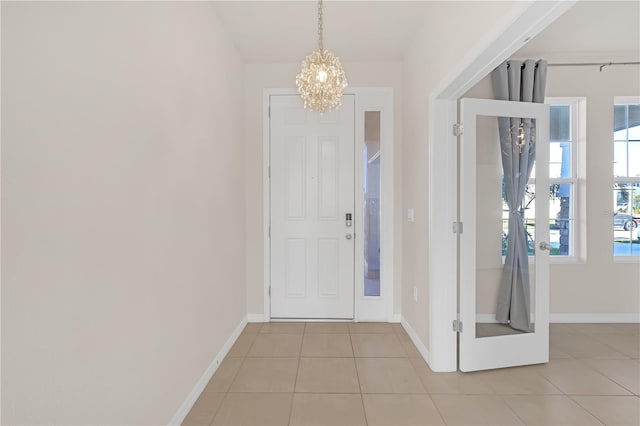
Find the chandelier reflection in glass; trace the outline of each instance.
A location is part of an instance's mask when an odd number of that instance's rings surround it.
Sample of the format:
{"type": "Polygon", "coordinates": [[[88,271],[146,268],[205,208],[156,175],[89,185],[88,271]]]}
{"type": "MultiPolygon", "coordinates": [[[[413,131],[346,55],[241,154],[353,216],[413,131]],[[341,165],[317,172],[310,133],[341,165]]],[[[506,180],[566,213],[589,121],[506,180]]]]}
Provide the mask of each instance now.
{"type": "Polygon", "coordinates": [[[328,112],[340,106],[343,89],[347,87],[347,80],[338,57],[323,47],[323,1],[318,0],[318,32],[319,48],[307,56],[302,63],[302,69],[296,77],[296,84],[298,91],[304,102],[304,107],[321,113],[328,112]]]}

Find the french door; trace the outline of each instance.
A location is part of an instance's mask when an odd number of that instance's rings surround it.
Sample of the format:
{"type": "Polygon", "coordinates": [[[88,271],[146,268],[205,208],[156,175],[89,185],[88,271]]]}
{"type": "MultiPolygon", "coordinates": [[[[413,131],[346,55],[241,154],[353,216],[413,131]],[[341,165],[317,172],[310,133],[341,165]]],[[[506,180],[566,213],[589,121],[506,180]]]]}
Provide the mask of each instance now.
{"type": "Polygon", "coordinates": [[[355,204],[354,179],[354,95],[343,95],[342,105],[338,110],[323,114],[305,110],[299,95],[272,95],[270,99],[270,214],[271,318],[354,319],[355,204]]]}
{"type": "MultiPolygon", "coordinates": [[[[460,256],[459,321],[461,325],[459,345],[459,367],[463,372],[548,362],[549,356],[549,336],[548,331],[549,309],[549,192],[548,174],[549,152],[548,144],[549,110],[547,105],[540,104],[474,99],[461,99],[460,112],[464,128],[460,140],[460,217],[464,229],[460,235],[460,256]],[[501,161],[505,148],[501,147],[498,129],[498,117],[518,118],[509,122],[525,122],[531,124],[532,142],[535,146],[535,167],[527,184],[524,196],[517,206],[508,207],[501,161]],[[519,234],[518,238],[525,238],[528,253],[523,253],[518,281],[528,281],[528,288],[523,287],[528,304],[529,327],[516,329],[496,321],[498,294],[503,286],[505,262],[510,263],[506,256],[507,245],[517,237],[508,235],[514,229],[508,225],[510,215],[518,215],[526,232],[519,234]]],[[[515,129],[513,144],[518,143],[519,132],[515,129]]],[[[516,158],[520,147],[513,147],[516,158]]],[[[513,269],[507,269],[507,277],[513,269]]]]}

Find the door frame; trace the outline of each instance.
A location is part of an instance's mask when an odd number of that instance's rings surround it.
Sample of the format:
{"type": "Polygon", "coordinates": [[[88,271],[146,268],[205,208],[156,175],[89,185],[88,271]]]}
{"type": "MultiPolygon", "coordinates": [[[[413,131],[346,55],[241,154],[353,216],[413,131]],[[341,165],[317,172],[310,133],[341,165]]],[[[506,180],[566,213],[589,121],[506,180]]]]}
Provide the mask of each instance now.
{"type": "MultiPolygon", "coordinates": [[[[354,321],[368,321],[393,322],[397,319],[393,315],[394,297],[394,183],[394,120],[393,89],[386,87],[369,87],[365,88],[349,88],[343,93],[355,96],[354,172],[356,193],[354,197],[355,205],[354,218],[363,218],[364,200],[358,188],[363,188],[363,166],[358,154],[364,150],[364,116],[366,111],[381,111],[381,206],[380,210],[381,222],[381,297],[366,297],[358,290],[364,286],[364,239],[357,236],[363,235],[363,220],[354,220],[354,230],[356,235],[354,273],[354,321]]],[[[270,199],[270,126],[269,105],[271,96],[298,95],[296,89],[284,88],[263,89],[263,266],[263,291],[265,320],[271,320],[270,293],[271,259],[270,254],[270,199]]]]}
{"type": "Polygon", "coordinates": [[[573,6],[577,0],[555,0],[546,2],[527,2],[516,5],[511,20],[505,20],[506,25],[496,30],[494,38],[476,47],[457,73],[452,73],[452,78],[445,80],[433,90],[428,100],[429,110],[428,122],[433,124],[429,127],[428,143],[429,147],[429,246],[439,248],[429,252],[428,266],[429,305],[428,309],[429,329],[429,350],[426,360],[432,370],[438,372],[457,371],[457,334],[452,327],[452,322],[458,319],[458,287],[459,283],[458,260],[458,239],[449,226],[459,220],[457,198],[450,195],[458,193],[458,155],[457,138],[451,130],[458,121],[457,102],[465,93],[486,76],[497,66],[512,55],[531,39],[573,6]]]}

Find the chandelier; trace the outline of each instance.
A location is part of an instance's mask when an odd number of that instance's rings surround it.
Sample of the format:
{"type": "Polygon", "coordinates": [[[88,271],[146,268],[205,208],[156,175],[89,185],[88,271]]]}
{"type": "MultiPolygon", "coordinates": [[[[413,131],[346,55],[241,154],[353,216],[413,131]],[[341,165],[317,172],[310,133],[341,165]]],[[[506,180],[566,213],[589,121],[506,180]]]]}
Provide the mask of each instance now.
{"type": "Polygon", "coordinates": [[[323,0],[318,0],[318,40],[319,47],[304,59],[300,73],[296,77],[296,84],[298,91],[304,102],[304,107],[321,113],[328,112],[340,106],[343,89],[347,87],[347,80],[338,57],[323,47],[323,0]]]}

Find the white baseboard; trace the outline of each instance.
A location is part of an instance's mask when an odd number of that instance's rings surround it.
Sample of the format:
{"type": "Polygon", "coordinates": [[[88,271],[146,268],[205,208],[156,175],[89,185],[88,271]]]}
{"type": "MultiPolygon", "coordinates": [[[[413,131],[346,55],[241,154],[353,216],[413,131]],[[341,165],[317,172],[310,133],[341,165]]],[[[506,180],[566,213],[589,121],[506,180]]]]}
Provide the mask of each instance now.
{"type": "Polygon", "coordinates": [[[205,371],[169,423],[169,425],[180,425],[184,420],[195,403],[225,357],[243,330],[247,323],[246,316],[239,324],[205,371]]]}
{"type": "Polygon", "coordinates": [[[247,317],[247,322],[250,323],[260,323],[269,322],[269,318],[264,314],[248,314],[247,317]]]}
{"type": "Polygon", "coordinates": [[[586,313],[584,314],[550,314],[550,323],[640,323],[640,313],[586,313]]]}
{"type": "Polygon", "coordinates": [[[402,322],[402,318],[400,314],[392,314],[389,318],[388,322],[393,323],[400,323],[402,322]]]}
{"type": "Polygon", "coordinates": [[[409,324],[404,317],[401,317],[401,324],[409,336],[416,347],[427,364],[431,367],[431,360],[429,351],[413,329],[409,324]]]}
{"type": "MultiPolygon", "coordinates": [[[[640,314],[628,313],[623,314],[617,313],[593,313],[571,314],[552,314],[549,315],[549,322],[552,323],[640,323],[640,314]]],[[[476,323],[497,323],[496,319],[494,314],[476,314],[476,323]]]]}
{"type": "Polygon", "coordinates": [[[476,323],[499,323],[497,322],[495,314],[476,314],[476,323]]]}

